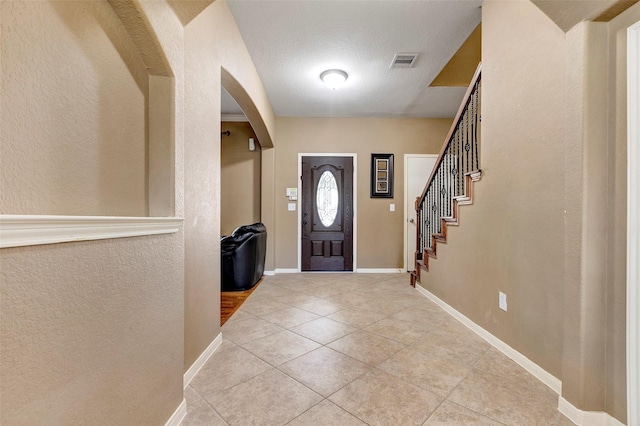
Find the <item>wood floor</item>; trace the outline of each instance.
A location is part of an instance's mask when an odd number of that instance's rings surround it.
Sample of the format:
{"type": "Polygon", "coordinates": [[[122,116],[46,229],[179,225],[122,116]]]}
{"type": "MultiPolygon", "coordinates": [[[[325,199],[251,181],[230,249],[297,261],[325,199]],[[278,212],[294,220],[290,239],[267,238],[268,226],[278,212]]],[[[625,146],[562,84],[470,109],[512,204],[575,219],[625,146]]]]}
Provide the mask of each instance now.
{"type": "Polygon", "coordinates": [[[221,292],[220,317],[220,325],[222,326],[233,314],[242,304],[249,296],[258,286],[262,282],[262,278],[252,289],[244,291],[230,292],[221,292]]]}

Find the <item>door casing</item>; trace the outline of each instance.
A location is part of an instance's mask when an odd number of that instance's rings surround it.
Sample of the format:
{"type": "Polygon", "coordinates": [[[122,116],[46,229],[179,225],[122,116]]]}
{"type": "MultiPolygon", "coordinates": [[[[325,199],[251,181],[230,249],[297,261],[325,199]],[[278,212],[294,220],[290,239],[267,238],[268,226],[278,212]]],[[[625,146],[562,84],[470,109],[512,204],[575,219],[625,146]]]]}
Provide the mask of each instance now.
{"type": "Polygon", "coordinates": [[[640,266],[638,260],[640,256],[640,238],[638,231],[640,227],[640,82],[640,21],[628,28],[627,33],[627,178],[627,379],[627,425],[632,426],[640,426],[640,289],[640,266]]]}
{"type": "Polygon", "coordinates": [[[357,180],[358,175],[357,168],[357,153],[298,153],[298,173],[297,177],[298,181],[297,186],[298,190],[297,215],[297,266],[297,271],[301,273],[302,253],[302,246],[301,242],[302,234],[302,220],[300,204],[302,193],[302,157],[308,157],[318,156],[327,157],[351,157],[353,160],[353,244],[353,272],[357,272],[357,229],[358,207],[357,189],[358,185],[357,180]]]}

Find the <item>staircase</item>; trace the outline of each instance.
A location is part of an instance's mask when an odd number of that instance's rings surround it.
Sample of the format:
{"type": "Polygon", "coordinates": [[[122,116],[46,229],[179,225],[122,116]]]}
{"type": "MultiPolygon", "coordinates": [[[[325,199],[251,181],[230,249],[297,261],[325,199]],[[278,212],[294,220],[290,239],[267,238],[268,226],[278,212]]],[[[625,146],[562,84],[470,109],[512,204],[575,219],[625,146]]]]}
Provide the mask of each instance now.
{"type": "Polygon", "coordinates": [[[436,259],[437,243],[447,243],[447,226],[458,225],[460,206],[473,203],[473,185],[481,178],[479,145],[480,103],[481,64],[479,64],[465,95],[435,165],[422,193],[416,200],[417,233],[415,259],[415,270],[411,272],[411,285],[415,287],[416,281],[420,281],[421,270],[429,271],[429,257],[436,259]]]}

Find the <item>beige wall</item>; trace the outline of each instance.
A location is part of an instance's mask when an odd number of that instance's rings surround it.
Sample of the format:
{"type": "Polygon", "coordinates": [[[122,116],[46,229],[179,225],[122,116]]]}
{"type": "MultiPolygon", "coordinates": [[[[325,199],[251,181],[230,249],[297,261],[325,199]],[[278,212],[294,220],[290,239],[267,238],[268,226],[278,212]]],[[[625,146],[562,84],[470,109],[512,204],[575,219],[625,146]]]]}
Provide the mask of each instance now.
{"type": "Polygon", "coordinates": [[[220,205],[221,201],[220,182],[220,100],[223,68],[251,98],[237,97],[225,86],[245,111],[259,112],[262,123],[260,127],[273,133],[275,126],[273,113],[258,75],[225,1],[219,0],[209,6],[185,27],[185,146],[185,182],[184,186],[185,212],[185,370],[190,367],[220,332],[219,320],[220,288],[220,205]],[[251,107],[245,104],[253,99],[251,107]]]}
{"type": "Polygon", "coordinates": [[[0,252],[0,279],[2,287],[2,307],[0,311],[0,333],[2,352],[0,367],[0,423],[4,425],[63,424],[119,424],[123,425],[164,424],[182,399],[182,300],[182,246],[179,235],[147,237],[5,249],[0,252]]]}
{"type": "Polygon", "coordinates": [[[275,122],[266,95],[225,2],[218,0],[185,28],[171,6],[162,0],[108,2],[2,2],[2,168],[2,213],[147,215],[147,191],[159,200],[156,210],[185,217],[185,231],[167,235],[4,249],[0,251],[2,295],[0,314],[0,424],[164,424],[183,400],[183,373],[219,333],[219,189],[220,73],[222,64],[241,83],[264,130],[273,133],[275,122]],[[153,185],[146,184],[147,163],[153,163],[153,185]],[[28,55],[35,48],[33,60],[17,61],[19,51],[28,55]],[[146,132],[158,138],[147,149],[146,132]]]}
{"type": "Polygon", "coordinates": [[[557,377],[561,377],[563,332],[563,246],[565,95],[565,34],[529,1],[486,1],[483,5],[483,40],[481,166],[483,177],[474,187],[474,205],[461,208],[460,227],[448,227],[447,244],[437,245],[438,259],[429,262],[430,272],[423,275],[423,286],[502,340],[557,377]],[[505,312],[498,309],[498,291],[507,293],[509,311],[505,312]]]}
{"type": "MultiPolygon", "coordinates": [[[[182,400],[183,344],[183,235],[179,234],[5,249],[0,251],[0,280],[2,287],[2,306],[0,310],[0,424],[163,424],[182,400]]],[[[149,77],[136,47],[107,2],[2,2],[2,146],[0,174],[2,185],[2,213],[23,214],[147,215],[145,99],[149,77]]],[[[180,40],[180,35],[165,27],[166,36],[180,40]]],[[[180,154],[176,152],[176,175],[181,175],[180,154]]]]}
{"type": "Polygon", "coordinates": [[[404,153],[438,153],[451,123],[451,119],[348,118],[306,118],[278,117],[276,121],[277,137],[274,205],[276,214],[276,268],[297,268],[297,212],[286,211],[288,200],[285,194],[286,187],[298,187],[298,153],[357,153],[357,268],[403,268],[404,190],[404,153]],[[394,199],[370,199],[370,153],[391,153],[395,154],[394,169],[394,199]],[[390,212],[388,206],[395,202],[396,212],[390,212]]]}
{"type": "Polygon", "coordinates": [[[482,159],[483,178],[475,187],[474,206],[462,207],[460,228],[448,228],[448,244],[438,246],[438,259],[430,262],[430,272],[423,275],[423,286],[561,380],[563,397],[582,411],[605,411],[624,423],[626,416],[625,320],[626,96],[626,27],[640,19],[639,3],[609,23],[581,23],[565,33],[528,1],[485,1],[483,6],[482,159]],[[497,309],[497,291],[504,291],[508,298],[508,313],[497,309]]]}
{"type": "Polygon", "coordinates": [[[231,131],[230,135],[221,137],[221,220],[220,231],[222,235],[229,235],[239,226],[259,222],[261,217],[261,149],[256,136],[248,122],[222,122],[222,131],[231,131]],[[249,138],[254,138],[256,150],[249,151],[249,138]]]}
{"type": "Polygon", "coordinates": [[[44,214],[147,216],[146,156],[147,144],[145,113],[147,98],[148,76],[139,53],[107,2],[36,2],[4,1],[2,5],[2,79],[1,114],[2,142],[0,161],[0,212],[6,214],[44,214]]]}

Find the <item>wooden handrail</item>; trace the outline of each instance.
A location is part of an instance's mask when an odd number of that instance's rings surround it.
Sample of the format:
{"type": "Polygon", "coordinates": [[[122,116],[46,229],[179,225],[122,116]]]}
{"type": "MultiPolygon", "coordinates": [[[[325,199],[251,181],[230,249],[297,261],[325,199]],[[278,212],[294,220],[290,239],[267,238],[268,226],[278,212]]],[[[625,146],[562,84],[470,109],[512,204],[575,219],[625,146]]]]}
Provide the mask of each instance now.
{"type": "Polygon", "coordinates": [[[419,203],[423,202],[424,198],[431,183],[442,161],[446,151],[449,146],[452,137],[471,99],[471,96],[477,83],[481,77],[481,73],[482,63],[480,62],[477,67],[470,84],[468,87],[462,102],[450,128],[430,176],[426,183],[421,196],[416,201],[416,208],[419,203]]]}
{"type": "Polygon", "coordinates": [[[480,98],[481,64],[479,64],[463,99],[442,147],[433,169],[420,196],[416,200],[416,250],[415,254],[416,270],[412,272],[412,284],[419,280],[421,268],[428,270],[428,257],[436,257],[436,247],[438,242],[446,242],[447,234],[447,226],[458,224],[458,213],[459,206],[472,203],[473,185],[481,177],[479,153],[480,149],[479,142],[480,98]]]}

